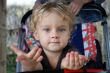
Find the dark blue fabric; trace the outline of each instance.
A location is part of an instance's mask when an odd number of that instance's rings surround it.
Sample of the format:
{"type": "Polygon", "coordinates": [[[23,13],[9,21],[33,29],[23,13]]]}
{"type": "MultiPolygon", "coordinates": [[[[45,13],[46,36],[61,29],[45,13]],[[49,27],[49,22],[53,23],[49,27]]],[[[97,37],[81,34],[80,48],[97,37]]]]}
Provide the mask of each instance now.
{"type": "Polygon", "coordinates": [[[84,49],[83,44],[82,35],[81,24],[77,24],[77,28],[72,34],[72,38],[71,36],[70,43],[68,44],[73,45],[78,49],[81,54],[84,54],[84,49]]]}

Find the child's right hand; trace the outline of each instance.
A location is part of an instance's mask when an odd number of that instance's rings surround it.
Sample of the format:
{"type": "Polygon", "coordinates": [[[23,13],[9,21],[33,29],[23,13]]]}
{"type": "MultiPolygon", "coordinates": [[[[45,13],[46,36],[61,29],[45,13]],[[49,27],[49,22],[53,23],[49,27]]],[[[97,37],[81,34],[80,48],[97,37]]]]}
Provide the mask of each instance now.
{"type": "Polygon", "coordinates": [[[30,71],[38,69],[41,69],[42,67],[40,62],[43,58],[43,56],[41,56],[42,49],[37,47],[32,49],[29,53],[25,53],[23,52],[15,46],[13,45],[10,47],[12,51],[15,51],[13,52],[17,54],[17,56],[16,61],[21,63],[22,67],[22,71],[30,71]]]}

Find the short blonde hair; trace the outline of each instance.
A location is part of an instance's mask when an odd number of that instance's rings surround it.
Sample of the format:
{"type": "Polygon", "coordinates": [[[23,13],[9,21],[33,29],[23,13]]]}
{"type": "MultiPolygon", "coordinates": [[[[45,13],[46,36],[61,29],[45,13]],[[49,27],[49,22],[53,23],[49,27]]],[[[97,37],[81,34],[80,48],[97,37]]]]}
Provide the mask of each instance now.
{"type": "Polygon", "coordinates": [[[74,28],[74,24],[73,26],[74,22],[73,24],[74,20],[74,16],[71,12],[70,8],[67,6],[59,2],[60,3],[54,2],[48,2],[44,4],[42,4],[42,5],[38,7],[34,6],[33,13],[32,11],[31,21],[30,25],[32,33],[33,31],[34,33],[36,29],[36,25],[37,25],[40,18],[43,14],[43,13],[48,12],[55,12],[59,14],[65,18],[63,19],[66,19],[69,23],[70,30],[73,30],[74,28]]]}

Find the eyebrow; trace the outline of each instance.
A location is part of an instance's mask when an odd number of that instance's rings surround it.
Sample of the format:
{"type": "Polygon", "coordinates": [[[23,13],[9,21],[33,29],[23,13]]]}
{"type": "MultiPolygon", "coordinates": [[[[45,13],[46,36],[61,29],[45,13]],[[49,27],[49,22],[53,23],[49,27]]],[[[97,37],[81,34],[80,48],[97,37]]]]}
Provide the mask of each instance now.
{"type": "MultiPolygon", "coordinates": [[[[63,24],[61,25],[57,25],[57,27],[65,27],[67,26],[63,24]]],[[[51,25],[49,24],[50,25],[47,24],[45,25],[40,25],[43,27],[47,27],[51,25]]],[[[68,24],[68,26],[69,26],[69,25],[68,24]]]]}

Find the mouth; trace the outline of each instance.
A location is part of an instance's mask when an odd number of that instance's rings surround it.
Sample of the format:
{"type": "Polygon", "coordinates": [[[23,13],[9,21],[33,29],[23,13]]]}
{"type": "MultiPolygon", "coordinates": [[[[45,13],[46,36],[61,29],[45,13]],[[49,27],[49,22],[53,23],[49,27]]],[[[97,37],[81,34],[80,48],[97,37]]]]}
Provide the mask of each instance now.
{"type": "Polygon", "coordinates": [[[50,42],[53,43],[60,43],[58,42],[50,42]]]}
{"type": "Polygon", "coordinates": [[[61,42],[49,42],[55,44],[59,44],[61,42]]]}

